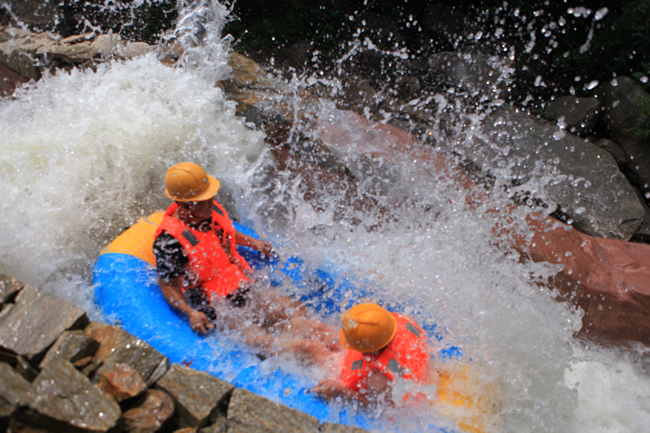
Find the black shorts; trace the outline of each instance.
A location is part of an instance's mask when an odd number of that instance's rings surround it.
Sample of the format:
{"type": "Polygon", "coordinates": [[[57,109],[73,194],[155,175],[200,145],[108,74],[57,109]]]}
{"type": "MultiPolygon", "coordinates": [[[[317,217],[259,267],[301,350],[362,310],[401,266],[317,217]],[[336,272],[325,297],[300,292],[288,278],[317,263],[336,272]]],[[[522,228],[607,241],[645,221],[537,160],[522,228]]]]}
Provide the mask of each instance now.
{"type": "MultiPolygon", "coordinates": [[[[217,317],[216,311],[209,301],[207,294],[201,289],[201,288],[198,287],[186,290],[188,300],[195,309],[204,313],[211,321],[215,321],[217,317]]],[[[248,287],[240,287],[225,297],[227,301],[229,301],[231,306],[238,308],[245,307],[248,300],[250,288],[248,287]]]]}
{"type": "Polygon", "coordinates": [[[203,312],[207,316],[210,321],[215,321],[217,317],[216,313],[214,309],[210,304],[209,300],[206,293],[200,288],[192,288],[186,290],[186,296],[190,304],[198,311],[203,312]]]}
{"type": "Polygon", "coordinates": [[[226,298],[231,304],[234,307],[240,308],[246,306],[250,290],[250,287],[239,287],[239,288],[227,295],[226,298]]]}

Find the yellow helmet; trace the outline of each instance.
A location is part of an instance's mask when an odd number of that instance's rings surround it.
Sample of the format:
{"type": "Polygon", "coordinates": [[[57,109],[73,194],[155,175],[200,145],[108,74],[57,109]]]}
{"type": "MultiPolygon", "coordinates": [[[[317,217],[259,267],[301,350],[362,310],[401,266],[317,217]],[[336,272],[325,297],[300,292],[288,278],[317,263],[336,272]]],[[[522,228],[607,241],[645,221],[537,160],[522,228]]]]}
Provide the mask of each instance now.
{"type": "Polygon", "coordinates": [[[394,316],[389,312],[377,304],[371,303],[359,304],[347,310],[343,316],[340,337],[343,346],[350,349],[362,352],[371,352],[379,350],[388,345],[394,337],[396,332],[396,321],[394,316]]]}
{"type": "Polygon", "coordinates": [[[165,181],[166,188],[165,191],[167,196],[173,200],[178,202],[201,201],[212,199],[220,187],[220,182],[215,178],[207,174],[201,166],[190,162],[181,162],[169,168],[166,174],[165,181]]]}

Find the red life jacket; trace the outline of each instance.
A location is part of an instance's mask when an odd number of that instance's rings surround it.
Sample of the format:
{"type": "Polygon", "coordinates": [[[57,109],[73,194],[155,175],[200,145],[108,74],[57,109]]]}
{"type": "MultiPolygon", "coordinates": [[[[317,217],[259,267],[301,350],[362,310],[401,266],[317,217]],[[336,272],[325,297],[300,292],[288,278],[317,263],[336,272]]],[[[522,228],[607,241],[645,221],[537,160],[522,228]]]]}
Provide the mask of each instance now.
{"type": "MultiPolygon", "coordinates": [[[[173,215],[178,206],[175,202],[166,211],[162,221],[156,232],[156,237],[164,230],[179,241],[188,259],[188,271],[192,286],[200,286],[207,294],[210,300],[213,296],[224,297],[231,293],[239,287],[241,281],[249,281],[242,271],[250,268],[245,259],[236,252],[235,229],[224,208],[217,202],[213,200],[212,223],[212,230],[204,232],[191,228],[173,215]]],[[[188,287],[182,287],[183,293],[188,287]]]]}
{"type": "Polygon", "coordinates": [[[385,375],[390,381],[394,381],[397,377],[423,384],[428,383],[430,375],[429,370],[429,353],[427,348],[426,335],[422,329],[414,322],[396,313],[392,313],[396,320],[397,330],[392,342],[385,348],[373,353],[364,353],[348,349],[344,357],[341,378],[346,387],[356,392],[367,388],[368,375],[372,372],[379,372],[385,375]]]}

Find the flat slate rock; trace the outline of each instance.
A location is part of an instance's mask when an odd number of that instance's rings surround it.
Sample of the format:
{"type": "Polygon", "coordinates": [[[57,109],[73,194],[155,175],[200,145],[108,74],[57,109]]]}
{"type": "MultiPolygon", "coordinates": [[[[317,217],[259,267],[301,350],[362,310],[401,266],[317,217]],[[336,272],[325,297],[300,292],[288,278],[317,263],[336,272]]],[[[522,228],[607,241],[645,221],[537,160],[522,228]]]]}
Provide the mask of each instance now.
{"type": "Polygon", "coordinates": [[[26,415],[33,419],[38,418],[38,424],[45,427],[51,422],[53,427],[52,431],[60,431],[63,425],[67,426],[73,431],[105,432],[115,428],[121,415],[120,407],[110,396],[103,392],[69,362],[60,360],[55,360],[47,364],[46,368],[41,371],[32,384],[28,392],[28,405],[30,412],[26,415]]]}
{"type": "Polygon", "coordinates": [[[317,418],[302,412],[272,401],[246,390],[237,388],[233,393],[228,408],[228,433],[273,433],[278,432],[289,433],[293,432],[298,433],[319,432],[319,422],[317,418]]]}
{"type": "Polygon", "coordinates": [[[47,352],[40,364],[38,368],[42,369],[51,361],[57,359],[62,359],[74,363],[84,358],[93,356],[96,352],[99,346],[97,341],[89,337],[81,330],[64,331],[51,348],[47,352]]]}
{"type": "MultiPolygon", "coordinates": [[[[0,304],[7,302],[23,288],[25,285],[15,278],[0,274],[0,304]]],[[[0,307],[0,311],[2,310],[0,307]]]]}
{"type": "Polygon", "coordinates": [[[550,210],[558,210],[573,219],[573,225],[579,230],[592,236],[624,240],[629,240],[639,227],[645,215],[645,211],[634,189],[620,170],[617,163],[609,153],[577,136],[562,130],[552,123],[535,118],[511,105],[504,104],[484,119],[482,131],[465,141],[465,156],[480,167],[502,173],[508,172],[520,189],[531,189],[531,198],[541,199],[550,206],[550,210]],[[547,182],[542,189],[536,182],[543,180],[547,182]]]}
{"type": "Polygon", "coordinates": [[[8,364],[4,362],[0,362],[0,418],[6,418],[10,416],[18,406],[24,406],[27,402],[27,394],[31,384],[26,380],[8,364]]]}
{"type": "Polygon", "coordinates": [[[95,359],[105,365],[128,364],[140,374],[149,387],[164,374],[169,367],[169,360],[154,348],[144,341],[131,335],[122,329],[109,325],[93,322],[84,329],[86,335],[99,342],[100,346],[95,354],[95,359]]]}
{"type": "Polygon", "coordinates": [[[234,386],[215,377],[205,372],[200,372],[179,364],[173,364],[166,374],[156,382],[156,387],[163,390],[171,396],[174,401],[181,427],[204,427],[214,423],[216,419],[225,414],[225,409],[234,386]]]}
{"type": "Polygon", "coordinates": [[[148,391],[139,401],[136,405],[123,413],[123,423],[125,432],[137,432],[139,433],[160,431],[175,413],[174,403],[171,397],[162,390],[153,389],[148,391]]]}
{"type": "Polygon", "coordinates": [[[365,433],[366,430],[357,427],[342,425],[343,424],[327,423],[328,422],[321,424],[320,429],[320,433],[365,433]]]}
{"type": "Polygon", "coordinates": [[[0,348],[11,351],[30,360],[44,353],[59,337],[61,333],[67,330],[83,328],[88,322],[88,317],[84,311],[69,303],[30,285],[25,285],[16,296],[14,304],[5,304],[5,308],[0,315],[0,348]]]}

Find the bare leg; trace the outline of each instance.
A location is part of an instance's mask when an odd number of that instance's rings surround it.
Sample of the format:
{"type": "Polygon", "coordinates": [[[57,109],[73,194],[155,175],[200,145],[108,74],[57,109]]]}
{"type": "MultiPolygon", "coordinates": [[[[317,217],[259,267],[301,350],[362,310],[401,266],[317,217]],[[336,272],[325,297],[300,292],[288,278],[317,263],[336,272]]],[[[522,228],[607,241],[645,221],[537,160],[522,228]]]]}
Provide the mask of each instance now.
{"type": "Polygon", "coordinates": [[[338,351],[342,349],[338,340],[338,332],[335,328],[316,320],[305,317],[294,317],[285,322],[281,323],[281,330],[286,333],[290,333],[294,336],[316,341],[326,346],[329,350],[338,351]]]}
{"type": "Polygon", "coordinates": [[[296,357],[298,360],[311,365],[324,365],[337,352],[330,349],[323,344],[319,342],[306,339],[300,339],[298,340],[290,341],[281,343],[282,349],[284,352],[289,353],[296,357]]]}
{"type": "Polygon", "coordinates": [[[287,296],[280,295],[260,285],[253,285],[248,293],[245,307],[233,307],[228,304],[223,304],[223,308],[217,313],[223,328],[239,332],[244,342],[251,347],[259,350],[262,354],[270,356],[282,352],[291,354],[301,361],[311,364],[319,364],[324,362],[342,347],[338,344],[338,332],[328,325],[308,317],[308,309],[299,302],[287,296]]]}

